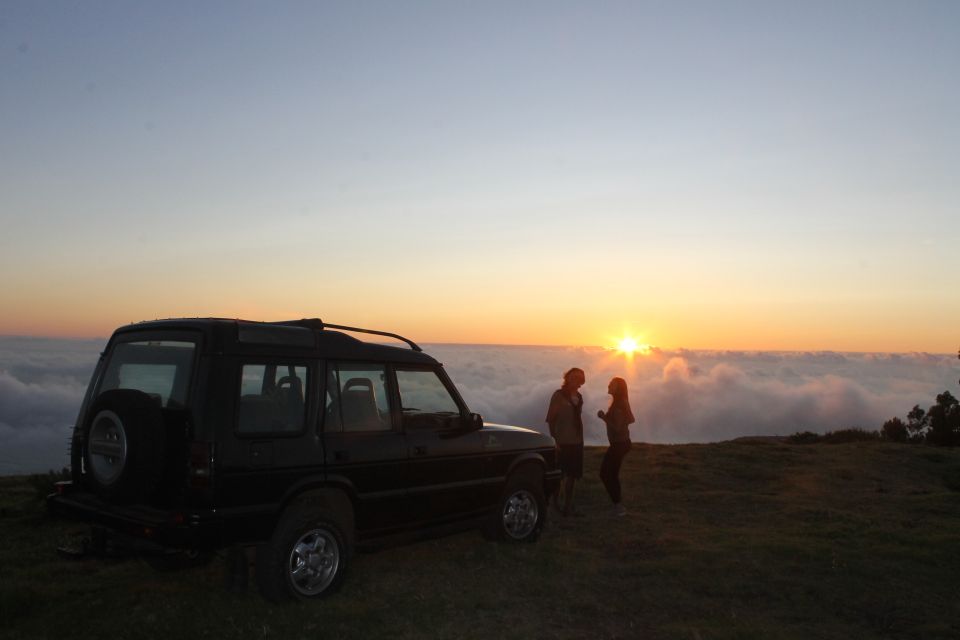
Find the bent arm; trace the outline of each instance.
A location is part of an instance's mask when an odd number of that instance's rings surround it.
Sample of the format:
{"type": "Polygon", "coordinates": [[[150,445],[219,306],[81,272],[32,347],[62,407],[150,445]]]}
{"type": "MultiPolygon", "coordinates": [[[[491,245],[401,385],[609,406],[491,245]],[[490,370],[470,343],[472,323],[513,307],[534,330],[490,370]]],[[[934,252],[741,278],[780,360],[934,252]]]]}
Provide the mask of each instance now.
{"type": "Polygon", "coordinates": [[[560,405],[560,399],[556,391],[551,398],[550,402],[545,420],[548,424],[550,435],[556,439],[556,434],[555,432],[558,413],[560,405]]]}

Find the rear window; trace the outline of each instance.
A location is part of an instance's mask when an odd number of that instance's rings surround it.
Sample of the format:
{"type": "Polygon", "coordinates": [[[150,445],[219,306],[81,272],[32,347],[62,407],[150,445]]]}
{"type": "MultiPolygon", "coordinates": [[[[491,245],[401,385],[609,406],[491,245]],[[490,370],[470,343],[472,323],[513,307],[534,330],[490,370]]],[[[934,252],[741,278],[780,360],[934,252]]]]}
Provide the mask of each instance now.
{"type": "Polygon", "coordinates": [[[100,393],[114,389],[132,389],[141,391],[153,397],[165,408],[185,408],[196,345],[192,341],[155,341],[117,343],[113,348],[100,389],[100,393]]]}

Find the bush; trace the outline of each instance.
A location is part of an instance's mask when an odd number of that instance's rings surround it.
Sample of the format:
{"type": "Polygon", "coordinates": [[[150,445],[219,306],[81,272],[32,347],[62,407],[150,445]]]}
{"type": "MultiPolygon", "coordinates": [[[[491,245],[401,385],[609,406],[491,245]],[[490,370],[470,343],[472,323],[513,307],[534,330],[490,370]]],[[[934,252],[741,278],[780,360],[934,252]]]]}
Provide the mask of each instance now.
{"type": "Polygon", "coordinates": [[[821,437],[819,434],[809,431],[804,431],[802,432],[797,432],[791,435],[787,438],[790,443],[795,444],[814,444],[821,441],[821,437]]]}
{"type": "Polygon", "coordinates": [[[896,442],[923,443],[939,446],[960,446],[960,402],[948,390],[936,396],[936,403],[925,411],[916,404],[909,412],[905,423],[898,418],[893,418],[884,423],[882,427],[883,438],[896,442]]]}
{"type": "Polygon", "coordinates": [[[875,431],[868,431],[861,428],[849,428],[825,433],[821,438],[821,442],[832,444],[867,441],[875,441],[879,440],[881,436],[879,432],[875,431]]]}
{"type": "Polygon", "coordinates": [[[881,429],[881,436],[885,439],[893,442],[902,443],[908,443],[909,435],[907,424],[898,417],[894,417],[884,423],[881,429]]]}
{"type": "Polygon", "coordinates": [[[915,406],[908,412],[907,417],[908,441],[912,443],[919,443],[924,441],[925,433],[927,429],[926,412],[917,405],[913,405],[915,406]]]}
{"type": "Polygon", "coordinates": [[[880,440],[881,434],[876,431],[869,431],[859,428],[849,428],[835,431],[829,431],[821,435],[810,431],[797,432],[787,438],[790,443],[797,444],[814,444],[818,443],[837,444],[842,443],[880,440]]]}
{"type": "Polygon", "coordinates": [[[929,428],[926,434],[926,441],[931,444],[942,446],[955,446],[960,444],[960,403],[948,390],[936,396],[936,404],[930,407],[926,414],[926,422],[929,428]]]}

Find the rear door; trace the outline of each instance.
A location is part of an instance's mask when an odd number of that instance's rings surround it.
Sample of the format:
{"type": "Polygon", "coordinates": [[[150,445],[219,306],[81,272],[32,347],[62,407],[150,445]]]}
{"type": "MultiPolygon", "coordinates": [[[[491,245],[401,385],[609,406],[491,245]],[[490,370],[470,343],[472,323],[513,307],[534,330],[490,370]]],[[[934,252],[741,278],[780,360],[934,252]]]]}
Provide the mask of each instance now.
{"type": "Polygon", "coordinates": [[[312,474],[322,477],[323,453],[320,438],[314,429],[307,429],[315,409],[311,406],[309,393],[317,368],[315,361],[279,356],[235,359],[233,372],[235,409],[232,426],[233,438],[222,438],[219,454],[223,471],[220,478],[224,507],[241,505],[253,511],[268,511],[276,508],[287,489],[304,477],[312,474]]]}
{"type": "MultiPolygon", "coordinates": [[[[191,331],[137,331],[117,334],[109,348],[95,392],[90,392],[88,403],[105,391],[117,389],[130,389],[143,392],[153,399],[161,409],[166,437],[163,451],[149,452],[151,456],[162,456],[165,462],[159,489],[144,499],[156,506],[167,506],[178,499],[183,490],[185,469],[187,461],[187,444],[196,421],[192,406],[196,365],[198,358],[200,333],[191,331]]],[[[91,440],[86,465],[109,458],[112,453],[111,442],[91,440]]]]}

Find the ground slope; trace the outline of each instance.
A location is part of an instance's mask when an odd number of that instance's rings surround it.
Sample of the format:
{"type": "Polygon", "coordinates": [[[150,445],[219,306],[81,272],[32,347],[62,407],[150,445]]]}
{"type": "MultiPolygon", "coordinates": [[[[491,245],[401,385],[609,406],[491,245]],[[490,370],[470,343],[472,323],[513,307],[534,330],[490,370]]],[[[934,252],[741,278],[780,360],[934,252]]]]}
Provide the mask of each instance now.
{"type": "Polygon", "coordinates": [[[67,561],[53,553],[57,542],[78,531],[76,526],[46,518],[36,499],[37,491],[23,478],[0,478],[0,638],[67,638],[109,633],[119,638],[436,638],[838,638],[957,638],[960,628],[960,450],[876,443],[793,445],[763,440],[703,445],[662,446],[636,445],[625,461],[622,477],[629,516],[615,519],[596,475],[603,449],[587,449],[586,475],[578,494],[583,518],[552,518],[539,544],[514,546],[486,542],[475,532],[358,555],[341,593],[320,604],[278,607],[263,602],[252,589],[247,595],[230,595],[222,589],[223,560],[201,569],[171,574],[155,573],[141,562],[67,561]]]}

